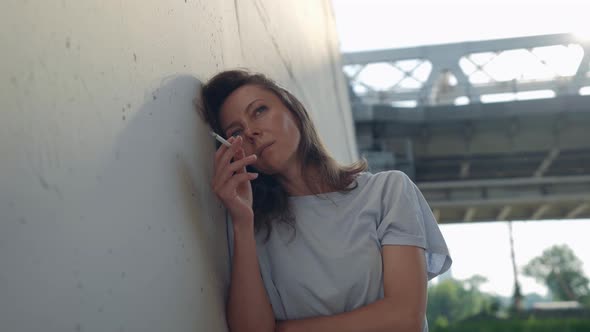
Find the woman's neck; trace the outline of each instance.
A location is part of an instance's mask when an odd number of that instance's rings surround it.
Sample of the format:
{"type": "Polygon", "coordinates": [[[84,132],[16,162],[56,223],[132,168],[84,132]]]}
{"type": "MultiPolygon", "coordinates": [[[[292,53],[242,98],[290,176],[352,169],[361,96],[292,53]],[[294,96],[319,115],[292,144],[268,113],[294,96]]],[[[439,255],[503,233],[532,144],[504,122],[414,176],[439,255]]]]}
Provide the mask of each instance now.
{"type": "MultiPolygon", "coordinates": [[[[278,181],[288,194],[290,196],[302,196],[314,194],[314,190],[308,186],[302,173],[300,167],[293,167],[285,174],[278,175],[278,181]]],[[[304,175],[308,177],[311,184],[318,184],[317,193],[323,193],[333,191],[330,187],[322,181],[318,167],[308,166],[304,175]]]]}

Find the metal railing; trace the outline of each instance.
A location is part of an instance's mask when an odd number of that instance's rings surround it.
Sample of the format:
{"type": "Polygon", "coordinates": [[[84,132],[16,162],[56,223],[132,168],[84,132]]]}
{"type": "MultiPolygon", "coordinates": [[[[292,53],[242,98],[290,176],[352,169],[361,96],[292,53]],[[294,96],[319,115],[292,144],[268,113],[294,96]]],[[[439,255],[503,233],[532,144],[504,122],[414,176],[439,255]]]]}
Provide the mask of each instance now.
{"type": "Polygon", "coordinates": [[[540,98],[550,98],[556,96],[581,94],[583,89],[590,90],[590,42],[581,40],[570,34],[548,35],[417,47],[348,53],[343,54],[344,71],[356,96],[364,104],[404,104],[411,107],[416,106],[450,104],[462,104],[500,100],[504,101],[540,98]],[[373,80],[378,79],[381,83],[367,82],[371,75],[373,80]]]}

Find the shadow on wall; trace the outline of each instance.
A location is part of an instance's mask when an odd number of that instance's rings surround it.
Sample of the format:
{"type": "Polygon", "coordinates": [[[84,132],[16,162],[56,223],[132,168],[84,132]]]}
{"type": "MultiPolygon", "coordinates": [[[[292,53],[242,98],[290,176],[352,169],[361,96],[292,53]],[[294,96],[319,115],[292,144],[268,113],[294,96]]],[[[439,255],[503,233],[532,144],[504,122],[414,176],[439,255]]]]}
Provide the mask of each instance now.
{"type": "MultiPolygon", "coordinates": [[[[225,215],[223,207],[210,190],[210,176],[212,172],[215,143],[208,133],[208,128],[196,112],[192,103],[201,84],[192,76],[174,76],[163,79],[160,87],[144,98],[144,103],[131,113],[131,105],[122,111],[121,120],[127,124],[113,143],[112,148],[101,160],[96,185],[85,199],[83,211],[86,216],[84,231],[88,233],[87,242],[78,245],[90,255],[98,248],[109,248],[109,257],[89,257],[83,269],[98,276],[105,274],[105,269],[117,271],[118,280],[101,281],[114,283],[116,298],[108,305],[121,307],[123,313],[134,315],[152,313],[162,318],[162,328],[178,330],[196,326],[211,331],[221,331],[225,329],[224,309],[229,276],[225,215]],[[173,307],[186,312],[174,314],[170,313],[173,307]],[[173,322],[171,317],[182,317],[181,321],[173,322]],[[165,316],[158,310],[165,310],[165,316]]],[[[158,326],[150,325],[149,330],[156,330],[158,326]]]]}

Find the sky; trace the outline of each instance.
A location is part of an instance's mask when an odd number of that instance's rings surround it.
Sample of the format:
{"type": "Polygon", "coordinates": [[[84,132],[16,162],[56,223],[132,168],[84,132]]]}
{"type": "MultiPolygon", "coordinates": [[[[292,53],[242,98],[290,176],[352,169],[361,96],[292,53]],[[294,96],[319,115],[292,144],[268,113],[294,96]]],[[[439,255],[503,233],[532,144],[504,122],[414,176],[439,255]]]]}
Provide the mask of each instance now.
{"type": "MultiPolygon", "coordinates": [[[[489,281],[481,286],[481,290],[504,296],[511,296],[514,282],[510,255],[508,222],[487,222],[485,223],[455,224],[440,225],[441,231],[446,241],[453,259],[451,273],[454,278],[461,279],[466,279],[476,274],[484,275],[489,281]]],[[[519,269],[552,245],[568,245],[582,262],[586,276],[590,277],[590,219],[572,220],[513,221],[513,234],[516,264],[519,269]]],[[[520,273],[519,280],[524,294],[530,293],[547,294],[547,288],[531,278],[525,277],[520,273]]]]}
{"type": "Polygon", "coordinates": [[[349,52],[376,49],[395,48],[456,42],[483,40],[555,33],[572,32],[586,38],[590,38],[590,30],[588,22],[590,9],[590,2],[586,0],[496,0],[492,1],[472,0],[408,0],[404,1],[394,0],[332,0],[333,8],[342,52],[349,52]]]}
{"type": "MultiPolygon", "coordinates": [[[[409,0],[405,1],[383,0],[332,0],[341,51],[348,52],[483,40],[568,32],[574,33],[582,38],[590,38],[590,0],[561,0],[557,1],[539,0],[498,0],[492,1],[470,0],[409,0]]],[[[479,273],[487,278],[488,282],[482,285],[482,290],[502,296],[510,296],[513,291],[513,275],[510,257],[508,227],[505,222],[440,225],[441,229],[453,257],[452,276],[462,280],[479,273]]],[[[516,263],[519,268],[551,246],[558,244],[568,244],[582,262],[586,276],[590,275],[590,220],[547,220],[543,221],[513,221],[516,263]]],[[[534,292],[546,296],[546,287],[520,274],[520,280],[523,294],[534,292]]]]}

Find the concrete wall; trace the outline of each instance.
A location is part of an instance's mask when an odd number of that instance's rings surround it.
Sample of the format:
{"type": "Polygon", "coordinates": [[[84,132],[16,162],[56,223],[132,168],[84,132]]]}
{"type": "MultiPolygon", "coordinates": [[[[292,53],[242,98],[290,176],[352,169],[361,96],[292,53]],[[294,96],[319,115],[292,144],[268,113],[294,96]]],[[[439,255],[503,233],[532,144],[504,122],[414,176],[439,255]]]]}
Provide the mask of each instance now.
{"type": "Polygon", "coordinates": [[[348,163],[357,159],[352,120],[341,73],[337,39],[329,0],[111,1],[40,1],[4,0],[0,6],[0,43],[2,51],[0,74],[0,330],[14,332],[47,331],[226,331],[224,305],[229,276],[224,210],[209,189],[214,142],[190,105],[200,82],[221,69],[243,66],[268,73],[300,97],[309,108],[326,142],[338,160],[348,163]]]}

